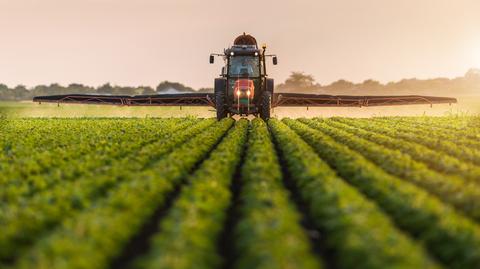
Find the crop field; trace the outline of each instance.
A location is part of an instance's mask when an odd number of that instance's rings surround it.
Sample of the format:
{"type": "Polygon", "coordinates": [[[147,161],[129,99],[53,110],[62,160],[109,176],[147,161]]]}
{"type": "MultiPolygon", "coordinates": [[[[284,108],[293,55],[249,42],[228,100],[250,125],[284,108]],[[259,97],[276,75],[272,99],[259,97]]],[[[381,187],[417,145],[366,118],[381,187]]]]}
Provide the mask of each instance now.
{"type": "Polygon", "coordinates": [[[333,118],[251,120],[180,118],[81,118],[74,119],[20,118],[0,118],[0,268],[297,268],[480,268],[480,118],[472,116],[444,117],[381,117],[365,119],[333,118]]]}

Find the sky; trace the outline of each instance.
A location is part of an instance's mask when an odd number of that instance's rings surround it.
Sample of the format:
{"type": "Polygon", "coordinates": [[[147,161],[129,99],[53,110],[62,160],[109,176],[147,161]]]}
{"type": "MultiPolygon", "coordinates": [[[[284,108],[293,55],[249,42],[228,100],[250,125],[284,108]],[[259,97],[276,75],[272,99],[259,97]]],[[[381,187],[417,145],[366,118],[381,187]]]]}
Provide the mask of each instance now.
{"type": "Polygon", "coordinates": [[[480,67],[480,0],[341,0],[337,1],[307,0],[284,1],[266,0],[262,1],[244,0],[239,1],[219,0],[0,0],[0,82],[12,86],[19,84],[30,86],[41,84],[59,83],[65,85],[76,83],[98,86],[107,82],[121,86],[156,85],[163,80],[178,81],[195,88],[213,87],[213,80],[220,72],[222,61],[218,60],[212,66],[208,62],[209,53],[222,51],[231,44],[237,35],[246,32],[255,36],[260,44],[266,43],[268,52],[278,55],[279,66],[269,65],[268,74],[278,83],[283,82],[293,70],[313,75],[323,86],[341,78],[356,82],[374,78],[384,83],[406,78],[461,77],[471,67],[480,67]]]}

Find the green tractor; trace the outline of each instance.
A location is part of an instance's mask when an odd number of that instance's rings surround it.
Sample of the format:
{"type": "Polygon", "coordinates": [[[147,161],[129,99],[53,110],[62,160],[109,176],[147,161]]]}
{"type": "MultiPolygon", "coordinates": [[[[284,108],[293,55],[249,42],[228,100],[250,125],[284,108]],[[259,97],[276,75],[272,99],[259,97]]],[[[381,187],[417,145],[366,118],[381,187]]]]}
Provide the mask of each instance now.
{"type": "Polygon", "coordinates": [[[274,79],[267,78],[266,65],[266,57],[273,57],[273,65],[277,65],[277,57],[274,55],[266,55],[266,44],[259,50],[256,39],[252,36],[244,33],[236,38],[233,45],[229,48],[224,50],[224,54],[210,54],[210,63],[213,64],[215,56],[220,56],[224,58],[225,65],[222,69],[220,77],[215,79],[214,88],[215,104],[217,119],[221,119],[233,115],[252,115],[259,116],[263,119],[270,119],[270,114],[274,89],[274,79]]]}

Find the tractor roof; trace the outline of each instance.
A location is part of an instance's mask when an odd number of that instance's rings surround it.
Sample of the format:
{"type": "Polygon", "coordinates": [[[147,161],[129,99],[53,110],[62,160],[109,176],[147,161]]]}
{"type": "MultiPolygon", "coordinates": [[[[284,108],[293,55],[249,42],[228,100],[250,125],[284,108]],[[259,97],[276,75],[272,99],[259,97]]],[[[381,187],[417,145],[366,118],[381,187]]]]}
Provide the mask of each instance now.
{"type": "Polygon", "coordinates": [[[258,49],[257,43],[256,39],[252,36],[247,34],[244,31],[243,35],[238,36],[234,41],[234,46],[253,46],[258,49]]]}
{"type": "Polygon", "coordinates": [[[241,55],[251,55],[253,56],[260,55],[261,51],[258,48],[256,39],[252,36],[245,33],[243,33],[243,35],[238,36],[234,41],[234,45],[230,48],[225,50],[225,54],[228,55],[241,55]]]}

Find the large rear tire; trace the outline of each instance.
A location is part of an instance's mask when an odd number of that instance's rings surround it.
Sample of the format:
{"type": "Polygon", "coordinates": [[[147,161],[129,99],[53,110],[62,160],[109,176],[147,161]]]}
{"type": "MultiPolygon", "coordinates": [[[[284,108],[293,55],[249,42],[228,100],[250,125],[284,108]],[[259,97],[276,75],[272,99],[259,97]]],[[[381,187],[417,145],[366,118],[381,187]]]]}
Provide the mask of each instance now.
{"type": "Polygon", "coordinates": [[[267,92],[268,90],[272,95],[274,91],[274,79],[268,78],[266,81],[267,84],[266,85],[267,92]]]}
{"type": "Polygon", "coordinates": [[[216,79],[215,80],[215,86],[214,90],[215,96],[215,105],[217,117],[217,120],[222,120],[220,119],[226,118],[228,113],[226,107],[226,80],[222,78],[218,78],[216,79]]]}
{"type": "Polygon", "coordinates": [[[271,105],[271,93],[268,91],[264,91],[262,94],[262,98],[260,110],[260,116],[263,120],[267,121],[270,117],[271,105]]]}
{"type": "Polygon", "coordinates": [[[216,104],[216,108],[217,120],[220,120],[227,117],[227,113],[225,105],[225,92],[223,91],[219,91],[215,93],[216,104]]]}

